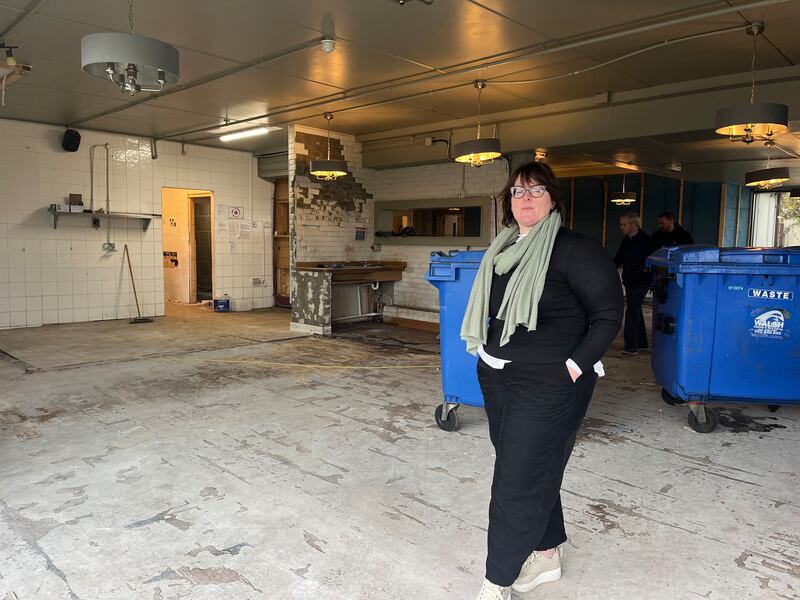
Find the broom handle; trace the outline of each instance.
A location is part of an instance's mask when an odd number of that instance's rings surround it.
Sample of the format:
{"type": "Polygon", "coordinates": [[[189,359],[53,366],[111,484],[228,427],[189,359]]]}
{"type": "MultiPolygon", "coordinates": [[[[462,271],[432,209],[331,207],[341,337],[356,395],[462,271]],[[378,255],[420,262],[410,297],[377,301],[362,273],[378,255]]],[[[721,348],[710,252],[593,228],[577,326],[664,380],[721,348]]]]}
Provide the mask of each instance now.
{"type": "Polygon", "coordinates": [[[138,301],[134,278],[132,270],[131,262],[127,244],[124,244],[124,253],[127,258],[127,261],[133,290],[137,309],[137,316],[141,318],[141,313],[138,301]]]}

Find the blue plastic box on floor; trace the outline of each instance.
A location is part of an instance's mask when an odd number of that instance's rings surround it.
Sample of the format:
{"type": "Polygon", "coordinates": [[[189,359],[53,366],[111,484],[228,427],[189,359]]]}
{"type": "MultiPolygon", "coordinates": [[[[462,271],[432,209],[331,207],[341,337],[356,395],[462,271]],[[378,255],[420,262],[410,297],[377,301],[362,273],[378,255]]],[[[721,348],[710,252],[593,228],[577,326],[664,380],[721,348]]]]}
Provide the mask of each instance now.
{"type": "Polygon", "coordinates": [[[230,299],[227,293],[219,297],[214,297],[214,312],[230,312],[230,299]]]}

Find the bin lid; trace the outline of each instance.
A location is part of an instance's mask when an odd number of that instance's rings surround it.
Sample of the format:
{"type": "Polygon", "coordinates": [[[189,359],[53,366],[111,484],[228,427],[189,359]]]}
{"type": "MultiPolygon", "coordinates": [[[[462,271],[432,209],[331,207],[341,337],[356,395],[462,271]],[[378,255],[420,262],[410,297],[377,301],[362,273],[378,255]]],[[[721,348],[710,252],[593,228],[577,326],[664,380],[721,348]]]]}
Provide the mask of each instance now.
{"type": "Polygon", "coordinates": [[[436,251],[431,253],[430,262],[433,263],[480,263],[486,250],[469,251],[453,250],[447,251],[436,251]]]}
{"type": "Polygon", "coordinates": [[[470,251],[451,250],[446,252],[442,251],[431,252],[430,262],[428,272],[425,276],[426,280],[432,283],[439,281],[454,281],[456,278],[456,271],[462,269],[477,270],[486,250],[470,251]]]}
{"type": "Polygon", "coordinates": [[[729,273],[800,274],[800,247],[772,248],[745,248],[741,247],[723,248],[707,245],[687,245],[659,249],[647,258],[647,266],[667,268],[670,272],[699,273],[729,273]]]}

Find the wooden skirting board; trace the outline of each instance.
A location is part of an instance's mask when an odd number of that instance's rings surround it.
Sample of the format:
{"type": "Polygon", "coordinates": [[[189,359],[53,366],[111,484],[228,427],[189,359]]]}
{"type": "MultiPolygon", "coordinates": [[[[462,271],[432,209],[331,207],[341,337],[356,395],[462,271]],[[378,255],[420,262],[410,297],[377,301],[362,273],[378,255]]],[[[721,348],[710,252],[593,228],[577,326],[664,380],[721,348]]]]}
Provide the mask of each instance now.
{"type": "Polygon", "coordinates": [[[384,316],[383,321],[384,323],[398,326],[412,329],[416,329],[435,332],[439,333],[439,323],[394,317],[384,316]]]}

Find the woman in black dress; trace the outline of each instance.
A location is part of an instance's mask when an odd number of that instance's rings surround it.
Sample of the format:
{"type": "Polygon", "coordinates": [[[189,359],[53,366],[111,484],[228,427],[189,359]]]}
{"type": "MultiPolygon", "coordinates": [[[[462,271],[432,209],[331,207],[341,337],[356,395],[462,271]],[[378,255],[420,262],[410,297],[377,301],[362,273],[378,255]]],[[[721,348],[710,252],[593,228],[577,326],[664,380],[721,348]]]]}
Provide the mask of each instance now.
{"type": "Polygon", "coordinates": [[[512,590],[525,593],[540,584],[561,578],[560,545],[566,540],[560,496],[562,477],[602,366],[599,362],[619,330],[623,312],[623,294],[614,264],[599,242],[563,227],[563,207],[560,187],[550,167],[537,161],[520,166],[512,174],[502,193],[503,229],[486,252],[475,279],[461,332],[469,351],[478,355],[478,377],[484,398],[491,440],[496,454],[490,507],[486,575],[478,600],[507,600],[512,590]]]}

